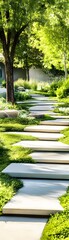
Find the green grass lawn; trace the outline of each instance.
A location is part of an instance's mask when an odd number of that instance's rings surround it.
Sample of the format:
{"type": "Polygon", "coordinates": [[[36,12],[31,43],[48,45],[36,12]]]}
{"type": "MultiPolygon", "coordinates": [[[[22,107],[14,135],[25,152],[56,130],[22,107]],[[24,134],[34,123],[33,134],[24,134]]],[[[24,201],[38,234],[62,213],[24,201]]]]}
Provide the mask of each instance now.
{"type": "Polygon", "coordinates": [[[55,215],[51,216],[44,229],[40,240],[69,240],[69,189],[68,187],[66,194],[65,194],[61,197],[60,198],[61,205],[64,207],[64,211],[61,213],[56,213],[55,215]]]}

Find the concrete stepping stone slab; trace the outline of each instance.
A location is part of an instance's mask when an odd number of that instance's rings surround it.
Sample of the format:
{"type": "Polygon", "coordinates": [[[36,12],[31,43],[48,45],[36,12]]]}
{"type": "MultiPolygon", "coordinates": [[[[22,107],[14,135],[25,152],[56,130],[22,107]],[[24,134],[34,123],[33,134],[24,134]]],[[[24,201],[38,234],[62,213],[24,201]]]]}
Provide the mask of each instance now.
{"type": "Polygon", "coordinates": [[[56,126],[54,125],[63,126],[69,126],[69,119],[64,120],[66,119],[59,119],[57,118],[56,120],[52,120],[42,121],[39,123],[42,125],[53,125],[56,126]]]}
{"type": "Polygon", "coordinates": [[[17,104],[32,104],[36,105],[34,104],[41,105],[48,105],[46,106],[51,105],[56,105],[58,103],[51,101],[49,101],[49,102],[45,100],[39,101],[41,100],[28,100],[24,101],[17,101],[17,104]]]}
{"type": "Polygon", "coordinates": [[[29,110],[32,111],[46,111],[49,110],[47,111],[52,110],[55,108],[52,106],[32,106],[34,107],[30,107],[29,110]]]}
{"type": "Polygon", "coordinates": [[[67,164],[65,163],[69,164],[69,151],[68,153],[66,152],[34,152],[29,155],[30,156],[31,156],[33,160],[37,161],[35,162],[44,163],[56,163],[65,164],[63,163],[67,164]]]}
{"type": "MultiPolygon", "coordinates": [[[[58,138],[65,136],[63,134],[57,133],[47,133],[33,132],[12,132],[12,134],[17,134],[21,135],[19,134],[26,136],[31,136],[35,137],[40,140],[53,140],[51,141],[55,140],[60,139],[58,138]]],[[[11,132],[8,132],[8,134],[11,134],[11,132]]]]}
{"type": "Polygon", "coordinates": [[[1,240],[6,240],[4,239],[11,240],[32,240],[32,236],[33,236],[33,240],[37,240],[40,239],[42,232],[46,223],[48,219],[47,218],[43,218],[23,217],[7,216],[1,216],[0,219],[0,232],[1,240]],[[36,228],[36,232],[35,230],[36,228]]]}
{"type": "Polygon", "coordinates": [[[52,111],[47,110],[49,111],[46,110],[44,111],[45,110],[41,111],[37,110],[39,111],[34,110],[36,111],[30,110],[30,113],[33,113],[31,114],[35,116],[38,115],[38,116],[42,114],[43,115],[47,115],[45,114],[50,115],[54,117],[55,115],[57,119],[58,113],[54,114],[56,113],[52,111]]]}
{"type": "Polygon", "coordinates": [[[21,141],[13,145],[14,146],[20,146],[24,148],[29,148],[36,151],[56,151],[60,152],[61,151],[66,151],[64,152],[69,151],[69,145],[65,144],[61,142],[53,141],[41,141],[37,140],[35,141],[27,140],[25,141],[21,141]]]}
{"type": "Polygon", "coordinates": [[[52,133],[58,133],[62,130],[66,128],[66,126],[59,126],[55,125],[57,126],[43,125],[30,125],[32,126],[28,126],[24,128],[24,132],[25,131],[29,132],[27,131],[34,132],[46,132],[49,133],[47,132],[52,133]]]}
{"type": "Polygon", "coordinates": [[[63,165],[57,164],[58,165],[54,164],[33,164],[17,163],[13,163],[11,164],[5,168],[2,172],[6,174],[8,174],[13,177],[22,178],[28,178],[32,179],[30,178],[39,179],[62,179],[69,180],[69,166],[64,164],[63,165]]]}
{"type": "Polygon", "coordinates": [[[4,206],[3,210],[3,214],[15,214],[28,215],[32,216],[33,215],[42,215],[46,216],[54,213],[59,212],[63,210],[62,205],[61,207],[59,200],[56,198],[58,197],[65,193],[65,191],[69,183],[69,181],[65,181],[47,180],[31,180],[27,179],[29,180],[23,180],[24,185],[12,199],[4,206]]]}
{"type": "Polygon", "coordinates": [[[67,116],[55,114],[55,113],[47,111],[35,111],[37,112],[33,111],[35,112],[31,111],[29,115],[29,116],[38,117],[38,116],[41,117],[46,115],[46,114],[51,116],[52,117],[56,119],[58,118],[59,119],[69,119],[69,118],[68,114],[67,116]],[[53,113],[53,114],[52,115],[52,113],[53,113]]]}

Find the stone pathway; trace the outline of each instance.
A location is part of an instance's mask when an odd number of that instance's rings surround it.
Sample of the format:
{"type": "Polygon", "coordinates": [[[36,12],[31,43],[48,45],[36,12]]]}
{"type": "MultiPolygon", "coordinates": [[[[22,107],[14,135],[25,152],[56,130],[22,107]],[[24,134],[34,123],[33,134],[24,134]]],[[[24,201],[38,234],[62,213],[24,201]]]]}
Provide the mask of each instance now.
{"type": "Polygon", "coordinates": [[[18,214],[24,215],[26,216],[21,218],[6,217],[7,226],[4,217],[1,217],[0,223],[2,236],[1,240],[5,240],[5,235],[9,231],[14,231],[7,240],[23,240],[21,239],[28,240],[39,240],[45,223],[47,220],[48,216],[52,213],[63,211],[63,209],[59,202],[58,197],[65,193],[66,189],[69,184],[69,145],[64,144],[55,140],[62,136],[59,132],[67,126],[69,126],[69,122],[68,117],[64,116],[59,116],[53,112],[52,112],[56,103],[56,102],[49,100],[46,97],[34,94],[32,97],[34,98],[33,103],[37,105],[37,107],[35,106],[30,108],[30,116],[41,116],[47,113],[56,118],[56,120],[43,121],[38,125],[26,127],[23,134],[26,135],[31,135],[36,137],[40,140],[32,141],[21,141],[20,143],[14,144],[19,146],[28,147],[35,151],[29,155],[36,161],[36,164],[11,164],[3,171],[15,177],[21,178],[24,184],[24,185],[11,200],[4,206],[3,211],[4,214],[11,214],[13,215],[18,214]],[[39,219],[33,218],[33,215],[41,216],[39,219]],[[45,219],[41,218],[44,215],[46,217],[45,219]],[[27,215],[31,217],[30,218],[26,218],[27,215]],[[4,226],[4,232],[2,230],[4,226]],[[16,227],[14,226],[17,222],[16,227]],[[14,225],[12,224],[14,220],[14,225]],[[19,235],[19,231],[20,233],[22,235],[19,235]],[[16,233],[15,231],[16,228],[16,233]]]}

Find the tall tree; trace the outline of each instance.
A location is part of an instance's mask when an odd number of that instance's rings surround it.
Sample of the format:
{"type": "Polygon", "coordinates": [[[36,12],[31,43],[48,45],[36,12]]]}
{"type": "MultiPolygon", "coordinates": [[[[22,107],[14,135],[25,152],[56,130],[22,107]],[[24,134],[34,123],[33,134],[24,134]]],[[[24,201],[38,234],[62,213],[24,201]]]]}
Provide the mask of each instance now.
{"type": "MultiPolygon", "coordinates": [[[[7,96],[7,101],[14,103],[14,97],[13,78],[13,65],[16,47],[18,43],[21,33],[25,31],[26,28],[28,28],[30,24],[31,24],[35,21],[40,21],[42,12],[44,11],[45,7],[45,0],[40,1],[40,0],[37,1],[37,0],[32,1],[32,0],[10,0],[0,0],[0,39],[3,47],[3,51],[5,60],[5,70],[6,78],[7,96]]],[[[50,0],[49,2],[50,2],[54,0],[50,0]]]]}
{"type": "Polygon", "coordinates": [[[32,31],[30,30],[28,31],[24,31],[26,32],[22,34],[19,40],[20,40],[18,44],[17,45],[15,53],[15,58],[14,63],[15,65],[19,64],[21,66],[25,69],[25,80],[28,80],[29,82],[29,71],[30,67],[34,66],[37,67],[41,67],[42,69],[42,63],[43,55],[41,51],[40,51],[35,47],[34,46],[34,39],[32,43],[31,37],[32,39],[32,31]]]}
{"type": "Polygon", "coordinates": [[[35,26],[33,30],[35,32],[37,41],[35,39],[34,41],[35,47],[36,47],[41,51],[42,51],[44,58],[43,56],[44,67],[51,68],[52,64],[53,65],[58,69],[66,71],[65,72],[65,79],[67,76],[67,69],[69,69],[69,16],[69,2],[66,0],[59,0],[55,1],[55,4],[50,7],[50,5],[47,7],[45,16],[46,20],[46,24],[45,22],[44,26],[40,26],[40,29],[36,23],[35,26]]]}

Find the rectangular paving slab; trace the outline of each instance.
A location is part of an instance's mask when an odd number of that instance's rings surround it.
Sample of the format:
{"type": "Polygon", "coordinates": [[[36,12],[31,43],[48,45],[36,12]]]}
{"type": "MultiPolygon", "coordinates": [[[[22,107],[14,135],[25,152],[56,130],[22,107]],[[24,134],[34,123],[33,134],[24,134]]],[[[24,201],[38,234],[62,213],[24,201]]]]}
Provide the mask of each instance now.
{"type": "Polygon", "coordinates": [[[68,153],[66,152],[34,152],[30,154],[30,155],[34,161],[35,159],[36,162],[43,163],[56,163],[65,164],[63,163],[67,164],[65,163],[69,164],[69,151],[68,153]]]}
{"type": "Polygon", "coordinates": [[[57,126],[43,125],[32,125],[25,127],[24,130],[25,131],[29,132],[27,131],[34,132],[44,132],[55,133],[59,133],[61,130],[65,129],[65,126],[59,126],[55,125],[57,126]]]}
{"type": "Polygon", "coordinates": [[[32,215],[49,215],[54,213],[59,212],[63,210],[62,206],[61,206],[59,201],[57,198],[63,194],[64,194],[67,187],[69,183],[69,181],[65,181],[47,180],[31,180],[27,179],[29,180],[23,180],[24,187],[21,188],[18,192],[3,208],[3,214],[11,214],[32,215]]]}
{"type": "Polygon", "coordinates": [[[31,111],[49,111],[54,109],[54,107],[52,106],[40,106],[36,105],[38,106],[33,106],[28,109],[31,111]]]}
{"type": "Polygon", "coordinates": [[[17,104],[28,104],[37,105],[35,104],[43,106],[41,105],[48,105],[46,106],[50,105],[54,105],[57,104],[57,103],[53,101],[48,101],[44,100],[42,101],[38,100],[34,100],[30,99],[32,100],[21,101],[17,101],[17,104]]]}
{"type": "Polygon", "coordinates": [[[59,118],[57,119],[69,119],[69,118],[68,114],[67,116],[62,115],[58,115],[58,114],[51,111],[31,111],[29,115],[32,116],[36,117],[37,116],[41,116],[41,117],[46,115],[50,115],[50,116],[55,118],[55,119],[59,118]]]}
{"type": "Polygon", "coordinates": [[[61,126],[69,126],[69,119],[58,119],[58,118],[54,120],[41,121],[40,124],[43,125],[51,125],[51,126],[53,125],[56,126],[54,125],[58,126],[56,125],[61,126]]]}
{"type": "Polygon", "coordinates": [[[45,225],[48,219],[44,217],[45,218],[40,217],[42,218],[25,217],[21,216],[17,217],[13,216],[1,216],[0,219],[0,232],[1,240],[6,240],[4,239],[9,240],[32,240],[32,236],[33,236],[33,240],[39,240],[40,238],[45,225]],[[36,232],[35,230],[36,228],[36,232]]]}
{"type": "Polygon", "coordinates": [[[43,141],[35,140],[37,141],[25,140],[27,141],[22,141],[15,144],[13,145],[16,146],[20,146],[25,148],[29,148],[33,150],[40,151],[59,151],[57,152],[64,151],[69,151],[69,145],[59,142],[53,141],[43,141]]]}
{"type": "MultiPolygon", "coordinates": [[[[57,133],[47,133],[33,132],[12,132],[12,134],[16,134],[19,135],[17,134],[21,135],[19,134],[26,136],[31,136],[35,137],[40,140],[53,140],[51,141],[55,140],[60,139],[58,138],[65,136],[63,134],[57,133]]],[[[11,134],[11,132],[8,132],[8,134],[11,134]]]]}
{"type": "Polygon", "coordinates": [[[57,164],[33,164],[17,163],[13,163],[11,164],[5,168],[2,172],[8,174],[13,177],[24,178],[28,178],[43,179],[68,179],[69,181],[69,166],[64,164],[63,165],[57,164]]]}

